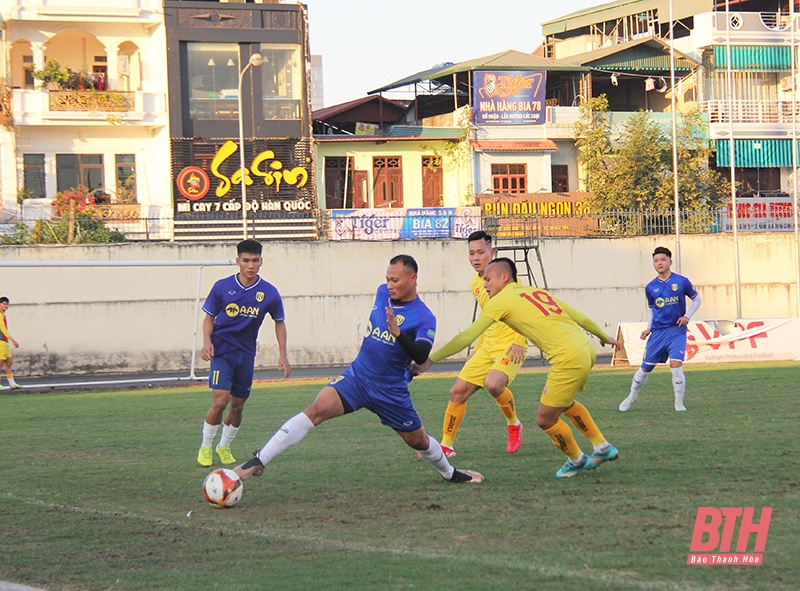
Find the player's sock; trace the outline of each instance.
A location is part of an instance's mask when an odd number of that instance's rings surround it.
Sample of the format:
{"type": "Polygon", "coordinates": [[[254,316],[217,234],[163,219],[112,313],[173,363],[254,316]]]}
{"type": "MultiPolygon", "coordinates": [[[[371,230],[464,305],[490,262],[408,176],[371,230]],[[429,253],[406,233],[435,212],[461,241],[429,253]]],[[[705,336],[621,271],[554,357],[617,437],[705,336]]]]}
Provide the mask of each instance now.
{"type": "Polygon", "coordinates": [[[429,446],[427,450],[419,451],[420,457],[435,467],[445,479],[449,480],[452,476],[454,469],[450,464],[448,460],[443,453],[440,445],[433,437],[429,435],[429,446]]]}
{"type": "Polygon", "coordinates": [[[518,417],[517,417],[514,397],[511,391],[507,388],[505,388],[502,394],[494,399],[497,404],[500,408],[507,421],[508,425],[515,425],[519,423],[518,417]]]}
{"type": "Polygon", "coordinates": [[[588,438],[593,445],[604,443],[605,439],[597,426],[588,410],[580,403],[575,401],[572,406],[563,413],[570,419],[572,423],[582,434],[588,438]]]}
{"type": "Polygon", "coordinates": [[[581,456],[582,452],[576,441],[568,424],[560,417],[554,426],[544,431],[551,439],[553,443],[558,449],[572,460],[578,461],[581,456]]]}
{"type": "Polygon", "coordinates": [[[214,439],[219,429],[220,425],[211,425],[204,421],[202,442],[201,447],[212,447],[214,439]]]}
{"type": "Polygon", "coordinates": [[[646,382],[649,376],[649,372],[645,372],[640,366],[636,372],[632,380],[630,394],[635,398],[640,390],[646,382]]]}
{"type": "Polygon", "coordinates": [[[264,466],[275,457],[290,447],[299,443],[308,433],[314,427],[313,423],[305,413],[302,412],[287,420],[283,425],[272,437],[258,453],[259,458],[264,466]]]}
{"type": "Polygon", "coordinates": [[[681,366],[677,367],[671,368],[673,389],[675,397],[675,401],[683,403],[685,392],[685,375],[681,366]]]}
{"type": "Polygon", "coordinates": [[[9,386],[14,387],[17,385],[14,380],[13,373],[9,371],[6,372],[6,377],[8,381],[9,386]]]}
{"type": "Polygon", "coordinates": [[[462,403],[455,403],[449,402],[444,416],[442,444],[452,448],[457,432],[466,413],[466,402],[462,403]]]}
{"type": "Polygon", "coordinates": [[[219,443],[219,447],[229,447],[238,432],[239,427],[234,427],[225,423],[223,426],[221,438],[219,443]]]}

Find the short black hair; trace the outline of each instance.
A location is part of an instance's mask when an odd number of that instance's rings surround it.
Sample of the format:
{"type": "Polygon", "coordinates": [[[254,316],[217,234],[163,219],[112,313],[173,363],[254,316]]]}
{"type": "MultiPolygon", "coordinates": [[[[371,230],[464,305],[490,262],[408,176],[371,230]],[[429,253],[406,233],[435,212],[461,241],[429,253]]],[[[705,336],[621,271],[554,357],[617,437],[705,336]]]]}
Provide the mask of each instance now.
{"type": "Polygon", "coordinates": [[[662,246],[660,246],[654,249],[652,256],[654,257],[658,254],[662,254],[666,255],[670,260],[672,257],[671,251],[667,248],[662,246]]]}
{"type": "Polygon", "coordinates": [[[9,298],[5,296],[1,296],[3,297],[0,297],[0,304],[3,303],[10,303],[9,298]]]}
{"type": "Polygon", "coordinates": [[[481,230],[472,233],[468,236],[467,240],[468,244],[474,241],[483,240],[491,246],[492,236],[481,230]]]}
{"type": "Polygon", "coordinates": [[[506,257],[501,257],[493,260],[490,264],[500,263],[505,265],[507,268],[507,270],[510,274],[512,282],[517,282],[517,272],[516,263],[510,259],[506,257]]]}
{"type": "Polygon", "coordinates": [[[247,239],[240,242],[237,246],[237,254],[240,256],[245,253],[252,254],[256,254],[261,256],[262,252],[262,244],[256,240],[252,239],[247,239]]]}
{"type": "Polygon", "coordinates": [[[410,270],[414,273],[418,273],[418,267],[417,263],[414,258],[409,255],[401,254],[393,257],[390,261],[390,265],[393,265],[397,263],[401,263],[410,270]]]}

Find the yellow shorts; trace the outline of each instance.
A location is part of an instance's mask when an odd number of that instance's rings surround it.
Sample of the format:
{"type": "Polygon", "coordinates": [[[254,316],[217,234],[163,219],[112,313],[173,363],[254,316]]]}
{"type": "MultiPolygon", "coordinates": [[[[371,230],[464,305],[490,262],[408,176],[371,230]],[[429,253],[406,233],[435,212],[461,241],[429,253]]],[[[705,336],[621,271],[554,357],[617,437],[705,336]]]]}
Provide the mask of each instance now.
{"type": "Polygon", "coordinates": [[[596,355],[591,344],[587,342],[585,346],[578,349],[567,359],[552,367],[549,372],[544,390],[540,399],[541,403],[549,407],[562,408],[571,406],[579,392],[584,390],[588,377],[596,359],[596,355]]]}
{"type": "Polygon", "coordinates": [[[8,344],[8,342],[4,341],[0,341],[0,361],[3,361],[12,357],[8,344]]]}
{"type": "Polygon", "coordinates": [[[490,370],[496,370],[505,374],[508,378],[508,385],[509,387],[518,373],[522,363],[513,363],[505,353],[508,348],[508,346],[503,349],[496,349],[488,351],[483,347],[479,347],[472,356],[467,361],[458,375],[459,378],[469,383],[477,386],[481,388],[485,388],[485,379],[490,370]]]}

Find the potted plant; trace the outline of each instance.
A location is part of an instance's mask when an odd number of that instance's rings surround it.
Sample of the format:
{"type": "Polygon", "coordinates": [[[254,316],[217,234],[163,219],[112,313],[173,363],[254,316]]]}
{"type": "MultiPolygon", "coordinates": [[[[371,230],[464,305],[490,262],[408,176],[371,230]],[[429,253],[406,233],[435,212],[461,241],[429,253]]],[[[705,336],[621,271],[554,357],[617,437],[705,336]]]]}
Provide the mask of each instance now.
{"type": "Polygon", "coordinates": [[[49,90],[59,90],[70,80],[70,74],[68,69],[61,66],[56,59],[46,61],[45,67],[40,70],[33,68],[32,73],[33,78],[40,81],[42,85],[49,90]]]}

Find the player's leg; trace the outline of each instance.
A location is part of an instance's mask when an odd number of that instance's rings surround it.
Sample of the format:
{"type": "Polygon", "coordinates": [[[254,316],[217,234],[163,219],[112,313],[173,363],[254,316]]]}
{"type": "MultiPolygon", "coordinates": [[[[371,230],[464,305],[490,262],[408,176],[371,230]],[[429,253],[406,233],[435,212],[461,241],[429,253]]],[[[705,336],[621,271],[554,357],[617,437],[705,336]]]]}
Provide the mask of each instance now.
{"type": "Polygon", "coordinates": [[[205,418],[202,431],[202,441],[198,453],[197,460],[200,465],[205,467],[212,466],[213,460],[212,445],[222,422],[224,412],[230,401],[233,381],[233,369],[226,355],[212,357],[208,383],[213,395],[212,404],[205,418]]]}
{"type": "Polygon", "coordinates": [[[483,476],[477,472],[466,470],[457,470],[450,463],[440,444],[425,432],[424,428],[420,427],[411,432],[395,429],[406,444],[419,452],[420,457],[429,463],[438,470],[443,479],[456,483],[479,483],[483,481],[483,476]]]}
{"type": "Polygon", "coordinates": [[[670,367],[672,375],[672,381],[674,393],[674,409],[679,412],[687,410],[684,403],[685,389],[685,375],[682,368],[683,362],[676,359],[670,359],[670,367]]]}
{"type": "Polygon", "coordinates": [[[301,442],[312,429],[324,421],[355,411],[363,406],[363,384],[348,370],[333,380],[320,391],[310,407],[287,420],[262,448],[254,454],[253,458],[233,469],[242,479],[252,476],[260,476],[268,463],[285,450],[301,442]]]}
{"type": "Polygon", "coordinates": [[[449,457],[455,456],[454,441],[466,413],[467,399],[481,387],[469,382],[459,377],[451,388],[449,401],[445,412],[443,424],[443,433],[441,445],[444,453],[449,457]]]}
{"type": "Polygon", "coordinates": [[[514,453],[519,450],[522,442],[522,425],[517,416],[514,396],[508,386],[516,375],[521,364],[513,364],[505,357],[498,359],[496,365],[486,374],[485,386],[494,399],[506,419],[508,432],[507,445],[507,453],[514,453]]]}
{"type": "Polygon", "coordinates": [[[643,361],[633,377],[629,395],[620,403],[619,410],[625,412],[629,410],[633,404],[637,401],[640,390],[645,384],[650,374],[658,363],[662,363],[667,360],[668,352],[667,342],[665,339],[665,331],[661,330],[655,330],[649,335],[643,357],[643,361]]]}
{"type": "Polygon", "coordinates": [[[13,360],[9,350],[8,356],[5,360],[5,366],[6,364],[5,373],[6,377],[11,388],[22,388],[19,384],[15,382],[13,374],[12,366],[13,360]]]}
{"type": "MultiPolygon", "coordinates": [[[[6,361],[10,358],[8,357],[9,353],[7,343],[3,341],[0,341],[0,375],[6,371],[6,361]]],[[[9,386],[3,386],[0,382],[0,389],[4,390],[12,388],[9,383],[9,386]]]]}
{"type": "Polygon", "coordinates": [[[254,365],[254,356],[241,350],[226,356],[233,369],[233,373],[228,410],[222,424],[222,434],[216,452],[223,464],[229,465],[236,462],[230,448],[233,440],[236,436],[241,425],[244,406],[249,397],[252,385],[254,365]]]}

